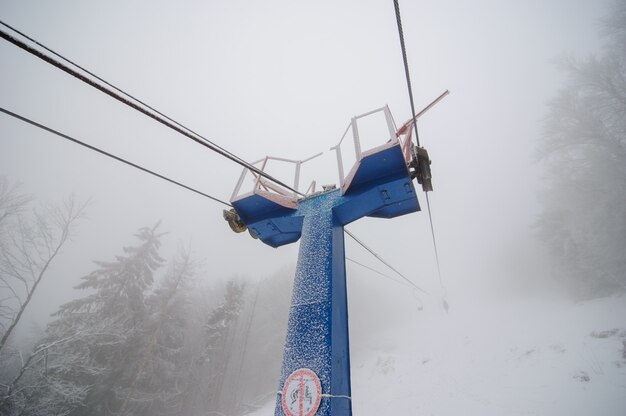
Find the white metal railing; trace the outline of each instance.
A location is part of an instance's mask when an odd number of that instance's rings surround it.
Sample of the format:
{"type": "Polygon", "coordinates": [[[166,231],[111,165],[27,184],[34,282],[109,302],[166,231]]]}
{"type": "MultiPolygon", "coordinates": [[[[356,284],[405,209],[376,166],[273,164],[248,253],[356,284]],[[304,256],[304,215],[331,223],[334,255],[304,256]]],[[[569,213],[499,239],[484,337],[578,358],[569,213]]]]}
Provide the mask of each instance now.
{"type": "MultiPolygon", "coordinates": [[[[295,160],[271,156],[267,156],[252,163],[252,165],[257,166],[261,171],[265,172],[267,165],[270,160],[294,164],[294,175],[293,188],[296,192],[292,191],[266,179],[259,174],[244,167],[230,200],[235,200],[239,195],[246,176],[249,172],[254,178],[254,185],[252,191],[260,190],[271,191],[279,195],[292,197],[297,200],[299,190],[301,169],[301,165],[323,154],[321,152],[303,160],[295,160]]],[[[307,194],[315,192],[316,182],[313,180],[304,193],[307,194]]]]}
{"type": "MultiPolygon", "coordinates": [[[[359,132],[358,124],[358,120],[371,115],[382,112],[384,115],[389,135],[386,142],[398,142],[399,140],[396,130],[395,123],[387,104],[385,106],[354,117],[353,117],[350,122],[337,145],[330,148],[336,152],[339,179],[340,187],[343,187],[346,179],[344,168],[343,158],[341,146],[349,131],[352,131],[352,135],[354,146],[356,164],[361,160],[363,154],[359,132]]],[[[401,143],[404,147],[405,142],[410,142],[410,136],[408,139],[404,139],[401,143]]]]}
{"type": "MultiPolygon", "coordinates": [[[[412,149],[414,145],[412,141],[413,127],[417,119],[450,93],[446,91],[398,129],[387,105],[352,118],[338,143],[329,149],[335,151],[337,159],[337,165],[340,187],[344,186],[346,178],[344,170],[344,160],[341,147],[349,131],[352,131],[352,137],[356,164],[364,157],[359,132],[358,120],[371,115],[382,112],[384,116],[389,136],[385,144],[392,142],[400,144],[406,163],[410,163],[412,156],[412,149]]],[[[306,159],[297,160],[268,156],[251,164],[258,167],[264,172],[270,160],[295,164],[293,188],[296,192],[287,189],[268,180],[256,173],[244,168],[230,200],[235,200],[239,195],[243,183],[248,172],[253,176],[254,185],[251,192],[262,190],[272,192],[282,196],[292,198],[294,202],[300,193],[299,189],[300,175],[302,164],[318,157],[324,153],[319,153],[306,159]]],[[[315,192],[316,182],[314,179],[303,194],[307,195],[315,192]]]]}

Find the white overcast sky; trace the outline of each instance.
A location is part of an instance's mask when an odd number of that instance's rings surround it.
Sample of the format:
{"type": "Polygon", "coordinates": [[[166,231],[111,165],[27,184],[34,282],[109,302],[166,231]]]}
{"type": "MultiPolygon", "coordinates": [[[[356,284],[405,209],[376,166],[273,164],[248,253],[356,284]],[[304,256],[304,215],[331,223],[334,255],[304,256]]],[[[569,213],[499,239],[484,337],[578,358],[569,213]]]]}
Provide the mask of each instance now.
{"type": "MultiPolygon", "coordinates": [[[[21,1],[0,1],[0,18],[247,160],[270,155],[299,159],[327,150],[338,141],[351,117],[388,103],[398,124],[410,116],[409,106],[392,0],[288,1],[21,1]]],[[[535,247],[529,227],[537,211],[536,194],[541,171],[532,159],[547,104],[564,80],[552,62],[567,54],[584,57],[599,50],[598,25],[607,1],[567,0],[402,1],[401,6],[416,106],[421,108],[447,88],[452,94],[421,119],[420,138],[433,160],[434,188],[431,200],[445,282],[451,295],[463,296],[469,288],[491,285],[505,273],[534,274],[535,247]]],[[[44,201],[54,201],[72,192],[84,198],[93,196],[94,204],[44,291],[52,294],[49,309],[54,309],[69,287],[92,269],[91,259],[109,260],[130,242],[135,229],[163,219],[163,229],[171,232],[165,243],[168,253],[181,241],[191,243],[197,258],[206,258],[206,267],[212,276],[246,275],[260,278],[296,261],[297,244],[274,250],[246,236],[232,233],[221,218],[221,206],[0,114],[0,173],[44,201]]],[[[228,201],[241,168],[2,40],[0,44],[0,105],[228,201]]],[[[350,229],[422,286],[436,292],[438,285],[426,211],[392,220],[362,219],[350,229]]],[[[348,241],[348,255],[381,269],[372,258],[348,241]]],[[[331,162],[316,174],[321,183],[337,182],[331,162]]],[[[348,273],[364,273],[350,266],[348,273]]]]}

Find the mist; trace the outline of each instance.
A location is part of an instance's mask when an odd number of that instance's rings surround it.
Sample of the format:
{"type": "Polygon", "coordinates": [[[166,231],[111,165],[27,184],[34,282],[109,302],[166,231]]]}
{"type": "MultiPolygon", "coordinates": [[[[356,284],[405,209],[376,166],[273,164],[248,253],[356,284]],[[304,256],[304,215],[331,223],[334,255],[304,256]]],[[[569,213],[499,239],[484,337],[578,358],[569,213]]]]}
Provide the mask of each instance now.
{"type": "MultiPolygon", "coordinates": [[[[446,378],[481,370],[454,360],[455,348],[475,354],[476,363],[502,353],[492,372],[516,378],[503,351],[528,352],[584,349],[590,342],[605,339],[597,375],[574,359],[563,364],[563,377],[576,383],[562,394],[574,394],[585,382],[580,370],[601,384],[579,402],[581,412],[599,397],[608,397],[607,410],[626,410],[623,391],[606,387],[624,382],[622,347],[626,330],[617,317],[624,309],[624,217],[622,105],[596,99],[580,103],[597,106],[602,122],[615,121],[616,147],[603,153],[551,153],[562,144],[584,141],[595,121],[581,122],[580,137],[568,127],[564,91],[598,98],[575,78],[586,70],[586,60],[620,50],[620,19],[606,23],[611,10],[624,10],[619,2],[551,1],[401,2],[403,26],[417,112],[447,89],[451,93],[418,120],[420,142],[431,154],[434,191],[429,194],[430,216],[423,191],[417,192],[422,211],[390,220],[366,217],[346,227],[421,289],[417,291],[351,239],[345,239],[355,413],[457,414],[467,400],[485,407],[468,408],[486,414],[564,414],[572,408],[535,405],[547,399],[525,384],[510,387],[521,393],[495,406],[479,399],[498,387],[497,377],[487,373],[477,376],[492,381],[459,401],[459,408],[389,403],[379,409],[364,398],[385,390],[375,383],[394,385],[410,370],[433,378],[424,365],[436,363],[446,378]],[[571,322],[549,321],[564,334],[546,333],[544,316],[581,319],[571,322]],[[513,326],[530,329],[528,339],[508,333],[513,326]],[[598,163],[578,177],[576,166],[598,159],[598,163]],[[615,329],[616,333],[588,341],[589,333],[615,329]],[[462,349],[467,339],[482,347],[462,349]],[[431,222],[441,269],[438,273],[431,222]],[[521,397],[536,401],[524,409],[521,397]],[[563,211],[573,212],[564,224],[563,211]],[[499,343],[498,334],[512,343],[499,343]]],[[[300,161],[322,152],[321,156],[302,165],[301,186],[339,184],[334,150],[352,117],[388,105],[398,127],[411,117],[393,4],[379,0],[299,3],[280,0],[235,2],[122,2],[0,2],[0,19],[251,163],[270,155],[300,161]]],[[[198,389],[174,397],[179,414],[272,412],[280,371],[298,243],[274,249],[244,233],[234,234],[222,217],[224,206],[0,113],[0,212],[14,212],[11,222],[0,223],[2,253],[14,253],[20,238],[36,233],[38,212],[49,220],[51,242],[63,235],[48,208],[67,213],[67,201],[73,200],[82,214],[68,225],[71,230],[30,299],[1,354],[0,383],[9,387],[20,370],[19,351],[26,358],[51,334],[64,306],[98,292],[98,285],[76,289],[91,274],[131,253],[124,248],[140,246],[140,229],[153,230],[158,265],[136,290],[145,294],[145,316],[158,316],[179,294],[161,299],[158,294],[180,292],[180,309],[171,316],[186,357],[178,367],[196,369],[194,375],[170,374],[173,380],[193,380],[213,392],[204,398],[198,389]],[[18,199],[18,210],[2,204],[4,194],[18,199]]],[[[224,201],[229,202],[242,168],[3,40],[0,44],[0,106],[224,201]]],[[[6,280],[0,289],[3,335],[27,295],[6,280]]],[[[365,120],[361,136],[366,149],[384,143],[380,119],[365,120]]],[[[453,391],[467,390],[461,375],[456,384],[438,379],[433,403],[449,402],[453,391]]],[[[290,184],[294,177],[290,166],[278,163],[267,171],[290,184]]],[[[120,375],[145,389],[147,402],[150,382],[132,374],[120,375]]],[[[70,394],[77,403],[92,397],[77,384],[70,394]]],[[[117,413],[141,414],[124,400],[117,413]]],[[[0,407],[9,416],[27,399],[10,407],[0,407]]],[[[53,404],[41,402],[40,415],[53,404]]],[[[137,346],[151,337],[138,337],[137,346]]]]}

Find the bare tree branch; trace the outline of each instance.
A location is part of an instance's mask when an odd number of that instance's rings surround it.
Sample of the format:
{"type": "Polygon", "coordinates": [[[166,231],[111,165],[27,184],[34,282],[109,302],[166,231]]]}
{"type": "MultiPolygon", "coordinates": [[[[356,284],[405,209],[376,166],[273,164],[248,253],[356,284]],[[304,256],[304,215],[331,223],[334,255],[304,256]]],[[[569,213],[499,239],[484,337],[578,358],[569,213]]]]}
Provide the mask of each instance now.
{"type": "MultiPolygon", "coordinates": [[[[20,221],[17,236],[13,236],[16,253],[4,246],[0,258],[0,271],[5,273],[24,285],[24,298],[19,303],[19,307],[15,316],[0,340],[0,353],[2,351],[15,328],[19,322],[34,293],[54,260],[58,255],[62,247],[70,238],[74,223],[83,216],[89,201],[81,204],[77,203],[73,195],[63,201],[62,206],[51,206],[46,208],[45,213],[35,212],[31,227],[27,226],[25,221],[20,221]]],[[[3,278],[3,283],[10,287],[13,294],[17,296],[15,290],[3,278]]]]}

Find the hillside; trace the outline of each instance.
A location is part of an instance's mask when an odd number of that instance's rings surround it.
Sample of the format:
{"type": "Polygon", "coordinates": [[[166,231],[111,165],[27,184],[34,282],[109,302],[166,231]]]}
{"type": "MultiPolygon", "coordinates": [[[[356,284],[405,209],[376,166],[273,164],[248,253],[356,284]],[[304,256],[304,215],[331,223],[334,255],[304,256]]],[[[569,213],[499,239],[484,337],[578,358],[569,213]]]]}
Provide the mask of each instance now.
{"type": "MultiPolygon", "coordinates": [[[[352,380],[353,386],[353,413],[358,416],[381,415],[569,415],[626,415],[626,297],[614,297],[579,303],[550,300],[530,300],[467,307],[456,305],[449,314],[422,312],[417,319],[387,330],[366,346],[353,346],[352,380]]],[[[269,403],[252,415],[257,416],[273,414],[273,404],[269,403]]]]}

